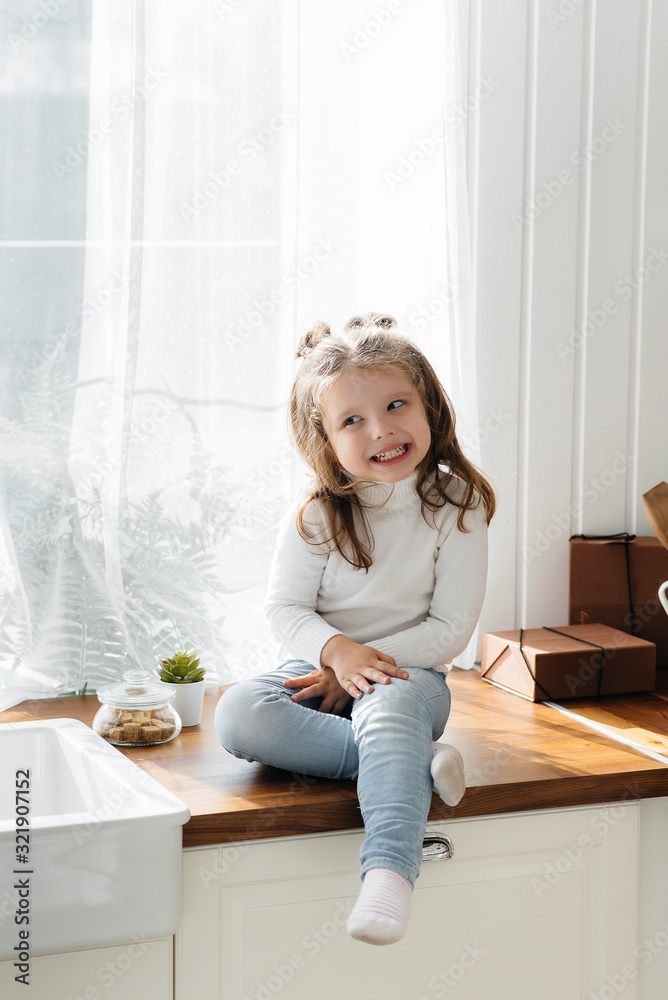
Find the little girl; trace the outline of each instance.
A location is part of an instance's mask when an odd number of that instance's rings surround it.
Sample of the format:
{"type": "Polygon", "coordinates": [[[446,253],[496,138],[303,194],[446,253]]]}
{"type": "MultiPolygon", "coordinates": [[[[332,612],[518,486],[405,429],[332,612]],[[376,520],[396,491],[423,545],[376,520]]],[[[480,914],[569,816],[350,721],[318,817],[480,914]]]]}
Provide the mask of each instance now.
{"type": "Polygon", "coordinates": [[[290,397],[291,428],[298,450],[316,475],[311,489],[284,518],[274,554],[266,606],[268,626],[281,645],[281,667],[227,689],[217,707],[215,721],[220,743],[236,757],[332,779],[355,779],[366,835],[361,851],[362,890],[347,925],[352,938],[379,945],[399,941],[408,922],[411,894],[418,873],[433,786],[448,805],[457,805],[465,790],[462,758],[456,748],[437,743],[449,716],[448,664],[465,648],[475,629],[484,596],[487,562],[487,525],[496,508],[492,484],[463,456],[456,437],[454,411],[429,362],[412,343],[393,332],[394,318],[373,313],[351,319],[338,336],[320,322],[305,336],[297,356],[301,359],[290,397]]]}

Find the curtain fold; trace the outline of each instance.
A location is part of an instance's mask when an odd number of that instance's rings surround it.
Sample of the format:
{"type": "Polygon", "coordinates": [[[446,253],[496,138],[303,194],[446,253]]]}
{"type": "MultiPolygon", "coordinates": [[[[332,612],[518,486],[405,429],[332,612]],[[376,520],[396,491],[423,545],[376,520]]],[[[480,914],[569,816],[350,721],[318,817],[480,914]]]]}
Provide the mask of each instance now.
{"type": "Polygon", "coordinates": [[[469,285],[465,172],[466,125],[450,126],[448,114],[461,98],[455,0],[419,0],[382,18],[372,3],[307,4],[292,0],[236,5],[203,3],[167,10],[155,0],[91,0],[59,9],[36,37],[9,54],[0,114],[9,153],[4,199],[21,201],[0,249],[5,275],[7,325],[0,438],[2,473],[0,555],[0,705],[100,686],[137,662],[150,668],[179,648],[195,648],[216,684],[266,670],[276,652],[260,613],[277,520],[306,475],[288,441],[285,413],[297,339],[319,317],[335,326],[367,309],[389,311],[433,361],[463,420],[464,439],[476,429],[475,356],[466,292],[469,285]],[[26,148],[15,113],[27,90],[32,97],[23,114],[49,122],[40,146],[26,148]],[[44,191],[44,204],[29,194],[44,191]]]}

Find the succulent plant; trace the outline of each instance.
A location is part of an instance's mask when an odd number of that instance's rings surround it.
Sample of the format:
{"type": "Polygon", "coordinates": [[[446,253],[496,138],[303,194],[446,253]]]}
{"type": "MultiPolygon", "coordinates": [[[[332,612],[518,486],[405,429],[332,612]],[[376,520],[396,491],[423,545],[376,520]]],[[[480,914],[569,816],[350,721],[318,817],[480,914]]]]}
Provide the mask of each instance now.
{"type": "Polygon", "coordinates": [[[200,660],[192,654],[185,652],[177,652],[174,656],[161,660],[159,674],[160,680],[170,683],[178,684],[193,683],[204,679],[205,670],[199,666],[200,660]]]}

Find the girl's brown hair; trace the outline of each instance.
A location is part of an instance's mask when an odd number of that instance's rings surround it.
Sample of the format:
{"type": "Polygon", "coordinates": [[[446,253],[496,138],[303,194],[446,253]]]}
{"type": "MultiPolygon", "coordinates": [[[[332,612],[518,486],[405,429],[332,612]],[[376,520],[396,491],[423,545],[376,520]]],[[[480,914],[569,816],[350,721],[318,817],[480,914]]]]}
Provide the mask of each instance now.
{"type": "Polygon", "coordinates": [[[456,437],[454,408],[429,362],[415,345],[393,331],[397,321],[389,315],[368,313],[348,320],[341,334],[333,334],[326,324],[319,322],[302,338],[297,353],[301,361],[290,393],[289,412],[292,433],[297,449],[316,475],[315,487],[300,508],[297,517],[298,531],[308,541],[313,539],[304,522],[305,512],[314,499],[320,501],[325,514],[329,537],[318,541],[329,543],[355,568],[368,569],[371,564],[372,539],[364,511],[369,506],[363,503],[364,486],[358,481],[351,481],[339,465],[326,433],[322,413],[322,399],[327,390],[343,371],[353,369],[399,368],[417,389],[424,405],[431,432],[430,450],[417,468],[416,488],[421,498],[423,518],[449,503],[458,507],[457,527],[464,532],[464,513],[483,504],[488,524],[495,512],[496,500],[493,484],[463,454],[456,437]],[[452,479],[458,479],[465,488],[459,500],[446,493],[452,479]],[[359,512],[365,538],[360,538],[354,518],[355,508],[359,512]]]}

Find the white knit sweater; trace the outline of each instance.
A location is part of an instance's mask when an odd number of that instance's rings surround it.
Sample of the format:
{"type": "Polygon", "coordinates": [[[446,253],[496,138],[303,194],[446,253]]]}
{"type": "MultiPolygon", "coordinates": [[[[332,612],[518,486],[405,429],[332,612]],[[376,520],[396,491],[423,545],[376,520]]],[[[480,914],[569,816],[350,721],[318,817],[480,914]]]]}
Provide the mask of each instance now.
{"type": "MultiPolygon", "coordinates": [[[[296,528],[296,515],[303,497],[290,508],[281,523],[271,569],[265,611],[269,630],[281,644],[280,659],[300,659],[319,667],[323,645],[339,632],[356,642],[367,644],[393,657],[399,667],[425,667],[447,672],[451,661],[465,648],[474,631],[482,606],[487,574],[487,528],[483,506],[466,513],[464,522],[469,531],[464,533],[456,527],[458,508],[449,504],[423,519],[415,474],[393,485],[373,483],[362,493],[365,504],[384,504],[366,512],[374,541],[372,552],[373,563],[368,572],[355,569],[328,545],[306,543],[296,528]]],[[[316,501],[307,508],[307,525],[326,535],[324,515],[316,501]]]]}

